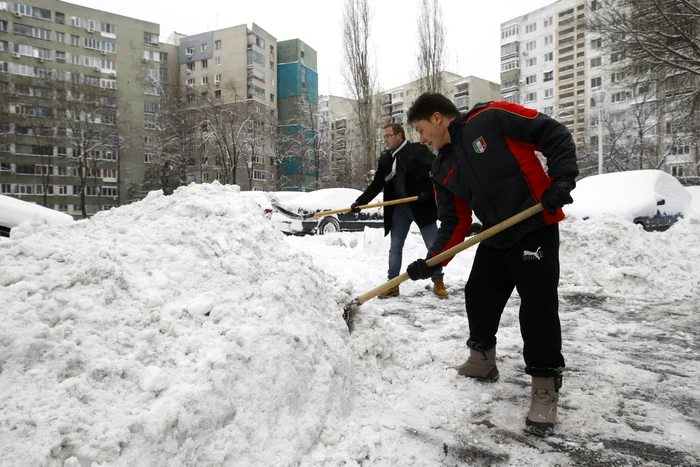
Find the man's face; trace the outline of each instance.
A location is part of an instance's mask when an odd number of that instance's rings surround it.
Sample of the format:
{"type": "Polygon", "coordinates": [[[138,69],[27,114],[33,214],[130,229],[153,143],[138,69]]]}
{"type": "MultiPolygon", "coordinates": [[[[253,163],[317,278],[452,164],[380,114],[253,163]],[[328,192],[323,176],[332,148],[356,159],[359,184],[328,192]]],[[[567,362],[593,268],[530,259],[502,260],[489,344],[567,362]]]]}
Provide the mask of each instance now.
{"type": "Polygon", "coordinates": [[[436,113],[428,120],[418,120],[413,122],[414,129],[420,135],[420,143],[425,144],[438,150],[442,149],[449,141],[449,135],[444,117],[440,113],[436,113]]]}
{"type": "Polygon", "coordinates": [[[384,143],[387,149],[392,151],[397,148],[403,141],[402,137],[400,133],[394,133],[392,128],[390,127],[383,130],[383,137],[384,143]]]}

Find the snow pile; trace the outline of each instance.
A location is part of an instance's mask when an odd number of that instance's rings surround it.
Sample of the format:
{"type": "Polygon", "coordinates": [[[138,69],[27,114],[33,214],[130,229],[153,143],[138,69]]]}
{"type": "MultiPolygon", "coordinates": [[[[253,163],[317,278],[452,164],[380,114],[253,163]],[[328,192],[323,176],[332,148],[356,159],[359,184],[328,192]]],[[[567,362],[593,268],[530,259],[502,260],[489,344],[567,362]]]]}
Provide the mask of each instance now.
{"type": "Polygon", "coordinates": [[[610,295],[642,296],[658,299],[696,297],[700,294],[700,277],[697,273],[697,265],[700,261],[700,219],[681,220],[665,232],[646,232],[639,226],[611,215],[585,221],[571,216],[561,223],[561,276],[562,292],[596,293],[610,295]]]}
{"type": "Polygon", "coordinates": [[[307,255],[290,252],[282,236],[263,218],[258,204],[239,195],[238,188],[216,184],[184,187],[168,198],[154,191],[141,202],[96,215],[90,220],[59,227],[25,224],[12,234],[14,238],[0,244],[0,301],[3,305],[0,345],[0,464],[43,466],[131,465],[148,466],[175,465],[286,465],[296,463],[315,444],[327,423],[350,413],[354,383],[352,353],[338,303],[330,298],[339,287],[315,267],[307,255]]]}

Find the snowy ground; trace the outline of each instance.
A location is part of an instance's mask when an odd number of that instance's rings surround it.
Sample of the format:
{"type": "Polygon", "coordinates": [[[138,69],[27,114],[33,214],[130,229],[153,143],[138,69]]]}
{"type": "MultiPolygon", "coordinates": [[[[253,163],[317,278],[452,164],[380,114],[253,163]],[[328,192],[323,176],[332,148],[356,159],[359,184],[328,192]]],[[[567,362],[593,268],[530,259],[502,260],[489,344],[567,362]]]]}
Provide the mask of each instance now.
{"type": "MultiPolygon", "coordinates": [[[[67,226],[49,226],[38,221],[15,229],[11,240],[0,241],[0,301],[3,305],[0,343],[0,466],[89,466],[232,465],[249,466],[617,465],[700,465],[700,338],[700,220],[683,221],[665,233],[648,233],[610,218],[593,221],[567,220],[562,225],[561,313],[567,368],[561,395],[558,434],[545,440],[525,434],[522,429],[529,398],[529,378],[524,374],[515,295],[507,305],[498,338],[500,381],[492,386],[459,378],[448,367],[465,361],[468,330],[462,291],[475,251],[462,252],[445,270],[450,299],[438,301],[422,282],[401,284],[401,298],[371,301],[361,306],[352,335],[341,320],[343,304],[385,281],[388,241],[379,230],[314,237],[284,237],[261,218],[257,204],[216,183],[180,190],[171,197],[158,196],[67,226]]],[[[408,239],[403,264],[426,254],[416,231],[408,239]]]]}

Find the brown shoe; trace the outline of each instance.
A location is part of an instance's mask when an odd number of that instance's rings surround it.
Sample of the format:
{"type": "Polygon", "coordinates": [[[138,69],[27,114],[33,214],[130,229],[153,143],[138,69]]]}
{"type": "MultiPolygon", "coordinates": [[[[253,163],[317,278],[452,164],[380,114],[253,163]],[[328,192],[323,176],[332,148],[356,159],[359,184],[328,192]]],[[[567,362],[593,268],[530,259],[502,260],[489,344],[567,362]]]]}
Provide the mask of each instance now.
{"type": "Polygon", "coordinates": [[[443,279],[433,279],[434,287],[434,293],[440,298],[446,298],[450,295],[449,294],[444,285],[443,279]]]}
{"type": "Polygon", "coordinates": [[[381,294],[378,295],[377,298],[384,299],[399,296],[400,292],[399,286],[398,285],[394,287],[381,294]]]}

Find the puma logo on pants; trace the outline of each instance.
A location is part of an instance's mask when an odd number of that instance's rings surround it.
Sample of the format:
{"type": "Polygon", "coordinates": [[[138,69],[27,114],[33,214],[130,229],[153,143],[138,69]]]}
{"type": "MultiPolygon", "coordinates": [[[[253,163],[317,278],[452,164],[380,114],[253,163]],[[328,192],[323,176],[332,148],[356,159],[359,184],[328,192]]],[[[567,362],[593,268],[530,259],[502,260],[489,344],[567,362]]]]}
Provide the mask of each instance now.
{"type": "Polygon", "coordinates": [[[534,252],[533,252],[526,250],[523,251],[523,261],[535,260],[535,259],[539,260],[543,258],[543,251],[541,251],[541,247],[538,247],[536,251],[534,252]]]}

